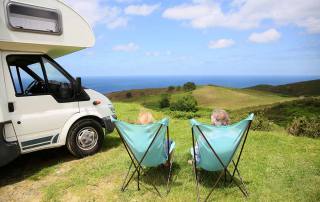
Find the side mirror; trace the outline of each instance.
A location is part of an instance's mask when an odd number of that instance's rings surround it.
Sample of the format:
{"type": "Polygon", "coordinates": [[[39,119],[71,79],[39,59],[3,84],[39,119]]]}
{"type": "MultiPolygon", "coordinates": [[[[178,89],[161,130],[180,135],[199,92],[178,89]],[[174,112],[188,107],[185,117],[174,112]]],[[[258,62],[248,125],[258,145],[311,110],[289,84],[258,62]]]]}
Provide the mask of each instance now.
{"type": "Polygon", "coordinates": [[[79,77],[77,77],[75,81],[75,95],[78,96],[79,96],[81,92],[82,86],[81,78],[79,77]]]}

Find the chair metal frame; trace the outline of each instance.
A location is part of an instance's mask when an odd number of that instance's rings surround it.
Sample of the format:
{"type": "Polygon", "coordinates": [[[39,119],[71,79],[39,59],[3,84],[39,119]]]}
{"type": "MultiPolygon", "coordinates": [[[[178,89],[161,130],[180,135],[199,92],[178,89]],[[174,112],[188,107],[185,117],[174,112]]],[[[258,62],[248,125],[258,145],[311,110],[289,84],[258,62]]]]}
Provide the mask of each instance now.
{"type": "Polygon", "coordinates": [[[238,167],[241,156],[246,142],[250,127],[251,127],[252,120],[251,121],[250,119],[247,127],[243,132],[241,139],[238,144],[233,154],[232,155],[232,159],[230,163],[228,165],[224,165],[224,164],[219,156],[214,149],[210,144],[206,137],[203,133],[199,126],[197,125],[192,126],[191,131],[192,129],[192,133],[193,155],[193,168],[195,176],[197,192],[197,200],[200,201],[199,183],[199,179],[200,175],[199,171],[197,168],[197,163],[195,159],[196,154],[195,149],[195,144],[194,127],[196,127],[199,131],[201,135],[204,139],[207,144],[215,157],[216,157],[223,168],[214,184],[214,185],[205,199],[205,201],[207,201],[213,192],[215,188],[220,180],[223,174],[224,174],[224,182],[226,182],[226,177],[227,173],[231,177],[230,186],[233,181],[236,184],[245,197],[249,197],[249,194],[244,183],[239,171],[238,167]],[[240,151],[236,162],[234,162],[233,158],[241,142],[242,142],[241,150],[240,151]],[[234,168],[232,175],[228,169],[228,168],[231,163],[232,162],[234,168]],[[235,172],[237,172],[237,174],[240,180],[241,184],[239,184],[235,178],[235,172]]]}
{"type": "MultiPolygon", "coordinates": [[[[161,125],[157,131],[146,151],[143,155],[140,161],[138,161],[138,160],[128,145],[123,137],[123,136],[118,127],[116,125],[115,127],[120,137],[131,160],[131,163],[125,178],[124,179],[122,184],[121,191],[125,191],[131,181],[136,173],[137,173],[137,186],[138,192],[140,189],[140,180],[141,174],[145,173],[146,169],[143,168],[141,164],[147,155],[150,148],[153,144],[163,126],[167,128],[166,134],[167,138],[167,150],[168,158],[167,160],[170,164],[168,170],[168,172],[166,194],[168,194],[170,190],[169,184],[172,171],[172,166],[173,162],[170,155],[170,144],[169,146],[170,141],[169,136],[170,138],[169,131],[169,127],[164,125],[165,124],[161,124],[161,125]],[[129,176],[129,174],[132,167],[133,164],[135,168],[130,177],[129,176]],[[128,176],[130,180],[128,180],[128,176]]],[[[156,191],[161,198],[162,196],[157,187],[152,183],[151,183],[153,187],[156,191]]]]}

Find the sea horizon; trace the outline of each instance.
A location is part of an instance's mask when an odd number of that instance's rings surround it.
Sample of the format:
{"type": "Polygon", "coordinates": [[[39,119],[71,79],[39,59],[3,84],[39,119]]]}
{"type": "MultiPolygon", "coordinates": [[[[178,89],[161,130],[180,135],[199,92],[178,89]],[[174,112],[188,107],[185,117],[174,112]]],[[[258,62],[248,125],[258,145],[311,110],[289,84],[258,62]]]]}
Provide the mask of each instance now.
{"type": "Polygon", "coordinates": [[[114,92],[129,90],[151,88],[164,88],[170,86],[180,86],[187,82],[193,82],[197,85],[214,85],[233,88],[245,88],[258,85],[282,85],[290,83],[320,79],[320,75],[318,76],[301,76],[297,75],[291,76],[275,76],[267,75],[269,76],[252,75],[226,76],[228,75],[206,76],[191,76],[188,75],[184,76],[88,76],[82,77],[82,82],[85,87],[92,89],[104,94],[114,92]]]}

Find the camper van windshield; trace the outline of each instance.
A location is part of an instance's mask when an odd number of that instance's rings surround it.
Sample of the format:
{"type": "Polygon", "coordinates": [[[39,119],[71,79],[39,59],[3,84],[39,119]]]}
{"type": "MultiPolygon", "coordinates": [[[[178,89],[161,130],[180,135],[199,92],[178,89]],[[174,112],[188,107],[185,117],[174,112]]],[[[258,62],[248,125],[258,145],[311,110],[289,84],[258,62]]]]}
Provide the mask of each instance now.
{"type": "Polygon", "coordinates": [[[7,59],[8,64],[12,78],[12,80],[17,96],[27,96],[49,94],[54,96],[59,101],[73,98],[74,90],[73,92],[72,80],[66,75],[63,72],[57,65],[57,64],[43,56],[39,55],[9,55],[7,59]]]}

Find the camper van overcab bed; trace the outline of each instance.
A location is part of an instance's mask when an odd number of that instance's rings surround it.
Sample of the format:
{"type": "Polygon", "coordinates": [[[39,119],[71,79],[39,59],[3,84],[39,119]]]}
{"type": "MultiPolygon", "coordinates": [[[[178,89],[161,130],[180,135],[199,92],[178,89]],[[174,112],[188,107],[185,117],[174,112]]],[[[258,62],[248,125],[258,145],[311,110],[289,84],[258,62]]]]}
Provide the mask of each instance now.
{"type": "Polygon", "coordinates": [[[101,148],[104,138],[104,133],[112,132],[114,127],[110,120],[111,116],[116,117],[112,103],[103,95],[93,90],[82,88],[80,78],[75,79],[53,59],[94,45],[94,35],[88,23],[77,13],[61,0],[0,0],[0,167],[6,164],[20,155],[39,150],[57,147],[66,145],[70,152],[77,157],[82,157],[96,153],[101,148]]]}

